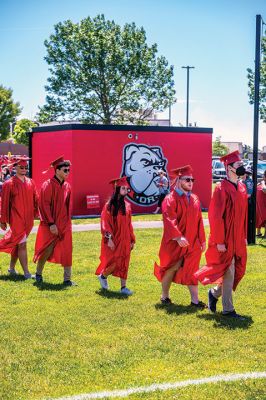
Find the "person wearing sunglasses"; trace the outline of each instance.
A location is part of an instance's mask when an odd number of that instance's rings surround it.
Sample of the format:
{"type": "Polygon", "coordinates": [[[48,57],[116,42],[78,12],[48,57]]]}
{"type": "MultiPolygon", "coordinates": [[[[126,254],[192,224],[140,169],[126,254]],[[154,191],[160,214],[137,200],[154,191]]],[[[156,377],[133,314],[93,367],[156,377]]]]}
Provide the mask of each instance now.
{"type": "Polygon", "coordinates": [[[71,164],[69,160],[65,160],[63,155],[55,160],[51,162],[49,169],[43,173],[48,172],[50,168],[54,168],[54,174],[53,178],[46,180],[43,184],[40,191],[39,205],[40,217],[40,223],[37,234],[35,246],[34,262],[37,263],[36,274],[36,283],[43,283],[43,271],[46,261],[59,264],[63,267],[64,273],[63,284],[66,286],[75,286],[76,284],[71,280],[72,270],[72,239],[71,216],[70,204],[71,194],[71,187],[67,180],[69,176],[71,164]]]}
{"type": "Polygon", "coordinates": [[[161,207],[163,201],[167,194],[169,194],[170,190],[169,189],[169,184],[168,180],[166,176],[166,172],[163,170],[159,170],[157,173],[159,177],[158,181],[156,183],[157,188],[158,186],[159,193],[159,197],[157,207],[153,214],[157,214],[159,211],[161,207]]]}
{"type": "Polygon", "coordinates": [[[6,231],[8,223],[10,228],[0,241],[0,251],[10,253],[11,257],[8,273],[14,276],[18,274],[15,268],[18,259],[22,267],[25,279],[34,278],[29,271],[28,265],[27,244],[27,238],[32,229],[34,222],[34,218],[38,216],[38,199],[36,187],[34,181],[26,176],[28,169],[28,162],[29,158],[26,156],[20,156],[14,158],[8,167],[15,168],[15,175],[8,180],[4,182],[2,189],[1,220],[1,229],[6,231]]]}
{"type": "Polygon", "coordinates": [[[220,158],[220,161],[224,163],[227,175],[227,178],[216,184],[210,204],[209,209],[210,236],[206,253],[206,259],[207,265],[197,272],[196,276],[203,285],[219,282],[218,285],[208,291],[208,307],[211,312],[215,313],[218,300],[222,296],[223,317],[244,318],[236,312],[233,303],[232,292],[235,291],[238,285],[245,273],[247,258],[247,214],[248,198],[245,185],[239,181],[239,177],[245,175],[245,168],[237,150],[220,158]]]}
{"type": "Polygon", "coordinates": [[[154,268],[154,274],[161,283],[162,287],[161,303],[166,305],[172,303],[169,293],[172,282],[179,284],[186,285],[189,289],[191,300],[191,306],[201,309],[207,307],[198,297],[198,281],[193,275],[199,268],[200,259],[202,253],[205,249],[205,235],[199,198],[192,193],[194,181],[193,175],[193,171],[190,165],[185,166],[171,170],[172,175],[174,179],[173,185],[174,189],[165,199],[162,205],[162,211],[164,226],[163,235],[159,252],[160,264],[155,263],[154,268]]]}
{"type": "Polygon", "coordinates": [[[109,288],[107,279],[110,274],[121,279],[121,294],[128,296],[134,294],[131,290],[127,288],[126,284],[130,259],[130,254],[133,249],[135,242],[135,237],[131,221],[131,207],[129,203],[124,200],[130,188],[128,183],[126,177],[114,179],[109,183],[113,185],[113,194],[109,201],[105,204],[101,214],[101,227],[102,239],[101,246],[100,263],[95,273],[98,277],[102,289],[108,290],[109,288]]]}

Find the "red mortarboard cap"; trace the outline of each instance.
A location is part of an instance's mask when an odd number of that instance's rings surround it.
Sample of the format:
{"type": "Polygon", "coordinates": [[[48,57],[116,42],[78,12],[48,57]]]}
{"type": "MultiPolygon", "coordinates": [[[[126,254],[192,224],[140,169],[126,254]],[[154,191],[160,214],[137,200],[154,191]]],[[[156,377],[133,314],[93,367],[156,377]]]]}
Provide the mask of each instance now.
{"type": "Polygon", "coordinates": [[[230,164],[234,163],[238,161],[241,161],[240,155],[238,150],[235,151],[230,153],[220,158],[220,161],[224,163],[225,167],[226,166],[230,164]]]}
{"type": "Polygon", "coordinates": [[[128,184],[126,176],[121,177],[117,178],[111,180],[109,183],[113,185],[113,186],[115,189],[118,185],[119,187],[121,186],[125,186],[129,188],[130,188],[129,184],[128,184]]]}
{"type": "Polygon", "coordinates": [[[14,156],[8,156],[8,162],[7,167],[13,167],[15,165],[21,165],[25,166],[29,164],[27,162],[31,159],[28,156],[24,155],[16,155],[14,156]]]}
{"type": "Polygon", "coordinates": [[[64,155],[61,156],[54,160],[50,163],[50,167],[52,167],[56,168],[59,164],[63,164],[65,160],[64,159],[64,155]]]}
{"type": "Polygon", "coordinates": [[[31,160],[30,159],[28,156],[24,155],[20,156],[17,156],[14,161],[14,164],[23,165],[27,165],[27,161],[31,160]]]}
{"type": "Polygon", "coordinates": [[[61,155],[61,156],[51,162],[48,169],[42,172],[44,174],[48,172],[50,168],[54,168],[56,171],[57,166],[61,164],[63,164],[67,162],[71,164],[69,160],[65,160],[64,157],[64,155],[61,155]]]}
{"type": "Polygon", "coordinates": [[[192,167],[189,165],[187,165],[185,166],[173,169],[170,171],[173,176],[178,177],[184,176],[187,175],[192,175],[193,171],[192,167]]]}

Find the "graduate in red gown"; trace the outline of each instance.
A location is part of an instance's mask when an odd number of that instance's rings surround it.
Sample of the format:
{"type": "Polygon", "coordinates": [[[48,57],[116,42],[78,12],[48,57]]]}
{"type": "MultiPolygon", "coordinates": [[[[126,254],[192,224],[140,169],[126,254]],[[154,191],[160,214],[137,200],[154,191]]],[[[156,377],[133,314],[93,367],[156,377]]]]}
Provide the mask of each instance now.
{"type": "Polygon", "coordinates": [[[266,169],[264,172],[264,177],[260,184],[257,187],[257,207],[256,218],[257,236],[261,237],[262,235],[261,230],[264,226],[264,240],[266,237],[266,169]]]}
{"type": "Polygon", "coordinates": [[[36,188],[34,181],[26,176],[28,168],[28,162],[29,158],[25,156],[20,156],[8,166],[15,166],[16,174],[4,183],[2,189],[1,220],[1,229],[6,231],[8,223],[10,228],[0,241],[0,251],[3,252],[10,253],[11,257],[10,264],[8,271],[12,276],[17,274],[15,267],[18,258],[23,270],[25,279],[29,279],[32,278],[28,268],[27,245],[26,244],[28,235],[30,233],[34,223],[34,217],[38,217],[38,198],[36,188]]]}
{"type": "Polygon", "coordinates": [[[192,192],[194,179],[191,166],[189,165],[170,171],[175,175],[174,190],[165,198],[162,205],[162,209],[164,228],[159,254],[160,264],[155,263],[154,270],[154,274],[162,284],[162,293],[161,300],[162,304],[171,304],[169,293],[172,282],[179,284],[186,285],[190,291],[191,299],[191,305],[200,308],[205,308],[206,305],[198,299],[198,283],[193,274],[198,270],[202,252],[205,250],[205,235],[199,198],[192,192]]]}
{"type": "Polygon", "coordinates": [[[71,281],[72,265],[72,236],[70,203],[71,199],[71,185],[66,181],[69,176],[71,164],[69,160],[65,160],[63,155],[51,163],[50,167],[53,167],[55,173],[54,177],[44,182],[41,188],[39,201],[40,223],[37,234],[35,248],[34,262],[37,262],[36,277],[37,284],[43,281],[42,274],[46,261],[61,264],[64,269],[64,285],[74,287],[75,283],[71,281]]]}
{"type": "Polygon", "coordinates": [[[131,207],[129,203],[125,201],[125,197],[130,189],[130,187],[125,177],[115,179],[110,182],[114,188],[114,192],[110,200],[105,205],[101,214],[101,230],[102,236],[100,260],[101,261],[95,273],[98,277],[102,288],[108,290],[108,284],[107,279],[110,274],[121,279],[121,293],[128,296],[134,293],[126,287],[126,282],[128,274],[128,270],[130,259],[130,255],[135,243],[135,237],[131,221],[131,207]]]}
{"type": "Polygon", "coordinates": [[[245,174],[245,170],[238,151],[236,151],[220,158],[226,167],[227,177],[222,182],[217,184],[212,197],[209,208],[210,235],[206,257],[207,265],[194,275],[198,278],[203,285],[214,283],[219,283],[216,287],[209,290],[208,295],[209,300],[208,305],[210,311],[216,312],[216,304],[220,296],[222,296],[223,311],[223,315],[227,317],[242,318],[235,310],[233,305],[232,292],[237,286],[245,273],[247,257],[246,244],[247,246],[247,194],[245,185],[239,181],[239,177],[245,174]]]}

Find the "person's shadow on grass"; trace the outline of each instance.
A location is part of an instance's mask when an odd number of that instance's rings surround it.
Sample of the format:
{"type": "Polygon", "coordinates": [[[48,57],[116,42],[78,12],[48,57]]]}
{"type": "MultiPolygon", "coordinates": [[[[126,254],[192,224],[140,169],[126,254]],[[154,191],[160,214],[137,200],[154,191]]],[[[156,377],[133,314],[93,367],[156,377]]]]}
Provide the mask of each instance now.
{"type": "Polygon", "coordinates": [[[209,313],[207,314],[197,315],[197,318],[204,319],[208,321],[213,321],[213,327],[216,328],[232,330],[241,329],[248,329],[254,322],[251,316],[245,315],[243,315],[243,319],[225,317],[220,313],[209,313]]]}
{"type": "Polygon", "coordinates": [[[107,290],[103,289],[98,289],[100,290],[95,291],[96,294],[103,297],[111,299],[127,300],[129,296],[126,295],[116,291],[107,290]]]}
{"type": "Polygon", "coordinates": [[[53,284],[55,283],[43,282],[37,282],[35,281],[33,285],[40,291],[59,291],[67,289],[67,285],[66,287],[63,283],[53,284]]]}
{"type": "Polygon", "coordinates": [[[184,314],[193,314],[202,311],[194,306],[188,305],[187,306],[175,304],[174,303],[170,304],[164,304],[158,303],[156,304],[155,305],[155,309],[160,311],[164,311],[166,313],[170,315],[173,314],[179,315],[184,314]]]}
{"type": "MultiPolygon", "coordinates": [[[[29,281],[25,279],[23,275],[19,275],[19,274],[17,275],[1,275],[0,278],[1,281],[11,281],[15,282],[20,281],[26,281],[24,282],[29,281]]],[[[31,282],[31,279],[30,280],[31,282]]]]}

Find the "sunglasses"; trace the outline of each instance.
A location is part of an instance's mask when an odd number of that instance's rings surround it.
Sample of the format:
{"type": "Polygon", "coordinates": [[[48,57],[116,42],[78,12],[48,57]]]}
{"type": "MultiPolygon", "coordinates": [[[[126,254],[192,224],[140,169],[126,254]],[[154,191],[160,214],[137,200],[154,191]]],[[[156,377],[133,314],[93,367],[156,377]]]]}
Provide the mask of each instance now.
{"type": "Polygon", "coordinates": [[[70,169],[69,168],[65,168],[61,170],[65,173],[69,173],[70,171],[70,169]]]}
{"type": "Polygon", "coordinates": [[[192,182],[192,183],[196,180],[193,178],[181,178],[181,180],[183,180],[187,182],[187,183],[192,182]]]}
{"type": "Polygon", "coordinates": [[[28,170],[28,166],[22,166],[18,165],[19,168],[23,170],[23,169],[28,170]]]}

